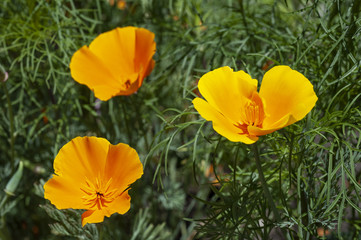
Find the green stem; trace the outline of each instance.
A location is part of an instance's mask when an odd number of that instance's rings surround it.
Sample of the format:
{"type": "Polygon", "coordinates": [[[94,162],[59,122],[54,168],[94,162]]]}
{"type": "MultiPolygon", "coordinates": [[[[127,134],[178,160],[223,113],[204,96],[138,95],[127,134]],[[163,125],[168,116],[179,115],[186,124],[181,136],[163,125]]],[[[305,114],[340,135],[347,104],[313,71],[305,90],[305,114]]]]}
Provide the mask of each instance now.
{"type": "Polygon", "coordinates": [[[128,137],[128,139],[129,143],[128,143],[131,147],[132,143],[132,138],[131,133],[128,122],[125,106],[124,102],[123,100],[121,104],[122,106],[122,111],[124,119],[125,124],[128,137]]]}
{"type": "Polygon", "coordinates": [[[291,161],[292,163],[292,156],[294,137],[293,133],[292,132],[291,139],[289,153],[288,161],[289,179],[289,189],[293,188],[292,187],[292,166],[291,161]]]}
{"type": "Polygon", "coordinates": [[[98,223],[97,226],[98,234],[99,238],[97,239],[102,240],[103,238],[104,228],[103,223],[98,223]]]}
{"type": "Polygon", "coordinates": [[[255,155],[256,165],[259,173],[259,177],[262,185],[264,194],[270,206],[272,211],[274,214],[277,221],[277,222],[281,222],[281,218],[276,207],[274,202],[272,196],[269,191],[268,186],[263,173],[261,164],[259,156],[258,148],[257,143],[254,143],[253,146],[254,153],[255,155]]]}
{"type": "Polygon", "coordinates": [[[14,146],[15,142],[14,131],[14,120],[11,102],[9,94],[5,81],[5,75],[1,70],[0,73],[0,81],[2,82],[5,93],[7,100],[8,110],[10,126],[10,145],[11,161],[11,165],[12,173],[14,173],[15,169],[15,155],[14,146]]]}
{"type": "Polygon", "coordinates": [[[243,0],[238,0],[240,6],[240,10],[242,15],[243,24],[244,24],[247,35],[249,35],[248,25],[246,19],[245,15],[244,4],[243,0]]]}
{"type": "Polygon", "coordinates": [[[9,196],[7,195],[9,194],[5,194],[0,204],[0,210],[1,210],[3,206],[6,202],[9,196]]]}
{"type": "Polygon", "coordinates": [[[139,111],[139,106],[141,106],[141,104],[136,104],[133,96],[134,94],[130,97],[130,98],[132,106],[134,106],[137,117],[138,122],[140,126],[139,126],[143,135],[146,149],[148,152],[149,146],[149,145],[147,137],[147,132],[144,127],[143,121],[141,115],[139,111]]]}

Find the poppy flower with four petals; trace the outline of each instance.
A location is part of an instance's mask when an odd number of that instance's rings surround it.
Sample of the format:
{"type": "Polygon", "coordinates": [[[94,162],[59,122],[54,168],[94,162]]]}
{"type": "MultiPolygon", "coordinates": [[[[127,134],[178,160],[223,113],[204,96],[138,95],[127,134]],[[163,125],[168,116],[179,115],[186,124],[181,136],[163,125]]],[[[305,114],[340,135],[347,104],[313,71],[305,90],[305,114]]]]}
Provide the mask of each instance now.
{"type": "Polygon", "coordinates": [[[84,46],[74,53],[70,63],[71,74],[75,81],[81,84],[85,84],[94,92],[95,96],[101,100],[106,101],[115,96],[122,95],[130,95],[137,91],[142,84],[144,78],[150,74],[154,67],[155,62],[152,58],[155,53],[156,47],[154,40],[154,34],[147,29],[134,27],[125,27],[123,28],[117,28],[99,35],[89,46],[84,46]]]}
{"type": "Polygon", "coordinates": [[[214,130],[231,141],[251,144],[257,141],[259,136],[268,134],[292,124],[304,118],[313,107],[318,99],[309,80],[303,75],[287,66],[276,66],[265,73],[260,87],[260,91],[257,93],[257,80],[251,78],[251,76],[243,71],[234,72],[230,67],[222,67],[207,73],[201,77],[198,84],[198,88],[204,99],[196,98],[193,101],[194,107],[205,120],[212,121],[214,130]]]}
{"type": "Polygon", "coordinates": [[[59,209],[65,209],[69,208],[78,209],[86,209],[87,211],[82,214],[82,226],[88,223],[95,223],[102,222],[105,216],[109,217],[114,213],[124,214],[129,210],[130,206],[129,186],[143,175],[143,167],[135,150],[127,145],[122,143],[115,145],[110,144],[106,139],[94,137],[76,137],[61,148],[54,161],[54,167],[55,173],[51,179],[44,185],[44,197],[49,200],[59,209]]]}

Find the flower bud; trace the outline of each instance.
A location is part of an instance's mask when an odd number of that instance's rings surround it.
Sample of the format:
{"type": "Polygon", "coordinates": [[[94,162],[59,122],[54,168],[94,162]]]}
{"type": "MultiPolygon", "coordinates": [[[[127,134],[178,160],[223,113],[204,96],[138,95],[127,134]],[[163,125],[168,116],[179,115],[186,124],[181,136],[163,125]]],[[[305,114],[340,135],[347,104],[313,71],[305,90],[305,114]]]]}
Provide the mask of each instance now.
{"type": "Polygon", "coordinates": [[[15,191],[17,188],[23,174],[23,163],[21,160],[19,163],[19,166],[17,170],[13,176],[11,178],[7,184],[4,190],[6,193],[7,194],[13,196],[15,195],[15,191]]]}

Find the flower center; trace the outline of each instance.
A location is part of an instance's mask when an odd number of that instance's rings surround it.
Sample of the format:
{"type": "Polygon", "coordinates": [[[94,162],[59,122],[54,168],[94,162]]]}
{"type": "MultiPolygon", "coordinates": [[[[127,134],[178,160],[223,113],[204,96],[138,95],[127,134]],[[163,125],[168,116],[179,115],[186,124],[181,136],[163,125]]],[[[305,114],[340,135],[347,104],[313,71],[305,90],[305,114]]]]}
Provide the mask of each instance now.
{"type": "Polygon", "coordinates": [[[248,126],[262,127],[262,124],[265,117],[264,109],[262,100],[257,92],[254,92],[251,97],[244,106],[241,111],[241,117],[240,115],[241,120],[237,123],[236,122],[235,126],[241,129],[243,134],[244,133],[248,133],[248,126]]]}
{"type": "Polygon", "coordinates": [[[263,120],[263,112],[260,110],[263,110],[261,106],[257,105],[257,103],[253,102],[248,102],[245,107],[244,110],[243,115],[244,113],[244,123],[251,126],[259,126],[262,124],[263,120]]]}
{"type": "Polygon", "coordinates": [[[100,177],[99,177],[95,179],[95,184],[88,179],[86,178],[85,182],[80,189],[86,194],[82,197],[83,202],[86,207],[86,209],[96,210],[97,209],[99,210],[105,207],[107,207],[107,204],[111,202],[115,199],[116,195],[116,189],[112,190],[109,190],[110,185],[112,181],[111,177],[104,185],[104,183],[100,177]]]}
{"type": "Polygon", "coordinates": [[[130,87],[131,83],[129,79],[125,82],[124,86],[125,84],[125,89],[128,89],[130,87]]]}

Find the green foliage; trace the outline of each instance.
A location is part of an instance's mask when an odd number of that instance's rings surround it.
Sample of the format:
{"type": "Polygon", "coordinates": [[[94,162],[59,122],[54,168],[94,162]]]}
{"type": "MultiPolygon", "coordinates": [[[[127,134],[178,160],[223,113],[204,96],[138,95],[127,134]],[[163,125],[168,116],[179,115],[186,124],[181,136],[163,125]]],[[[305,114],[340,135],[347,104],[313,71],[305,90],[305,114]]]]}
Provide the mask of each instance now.
{"type": "Polygon", "coordinates": [[[8,80],[0,85],[0,188],[5,189],[21,161],[24,165],[23,175],[12,196],[0,193],[0,239],[7,239],[174,239],[276,239],[282,235],[289,239],[320,239],[319,229],[329,229],[328,238],[360,239],[361,141],[361,67],[361,5],[359,0],[325,0],[321,1],[265,0],[252,1],[242,0],[128,0],[126,9],[121,10],[104,0],[14,0],[2,0],[0,6],[0,82],[5,71],[9,74],[8,80]],[[248,72],[254,78],[261,80],[266,70],[278,64],[288,65],[305,75],[312,83],[318,98],[315,108],[300,122],[259,139],[258,145],[264,175],[281,218],[277,222],[269,202],[264,196],[252,149],[248,145],[231,142],[215,133],[211,123],[204,121],[193,108],[191,100],[198,95],[197,80],[206,72],[225,65],[248,72]],[[131,187],[132,207],[124,216],[115,214],[100,224],[81,227],[81,210],[58,210],[48,201],[43,199],[43,185],[53,172],[52,163],[59,149],[75,136],[93,135],[106,138],[113,144],[124,142],[136,149],[144,165],[144,176],[131,187]],[[72,80],[68,66],[73,53],[83,45],[87,45],[99,34],[114,28],[129,25],[144,27],[155,33],[157,46],[156,66],[137,93],[128,97],[118,96],[106,102],[98,101],[88,88],[72,80]]]}
{"type": "Polygon", "coordinates": [[[95,225],[86,225],[83,229],[79,216],[79,209],[78,211],[71,209],[61,211],[57,210],[54,206],[48,205],[39,206],[44,209],[49,216],[57,222],[49,225],[52,235],[56,236],[60,236],[75,237],[78,239],[98,239],[99,235],[98,231],[95,225]]]}
{"type": "Polygon", "coordinates": [[[161,225],[153,226],[154,225],[150,223],[150,220],[149,209],[144,210],[140,209],[134,221],[133,226],[133,233],[131,238],[129,239],[134,240],[148,240],[158,239],[160,240],[165,239],[169,239],[170,235],[171,235],[170,232],[169,232],[164,229],[165,225],[165,223],[159,224],[161,225]]]}

